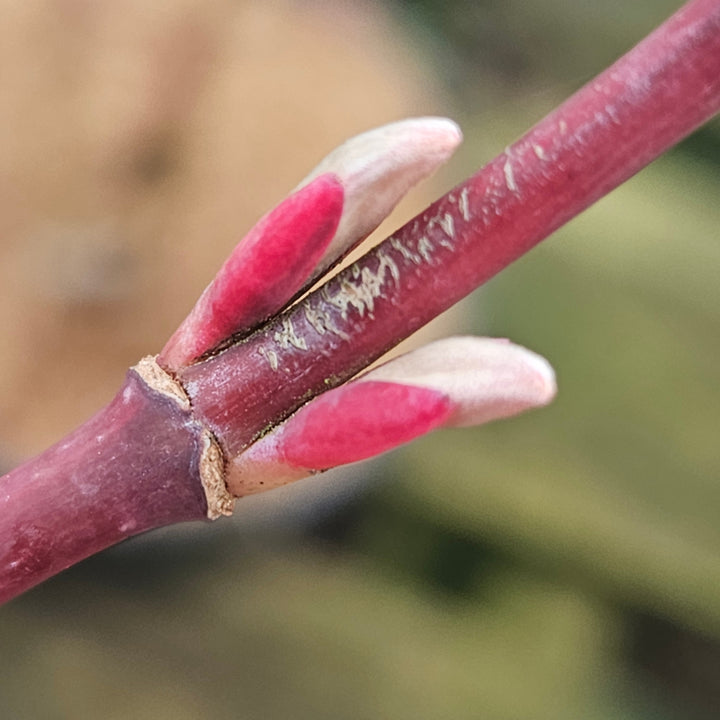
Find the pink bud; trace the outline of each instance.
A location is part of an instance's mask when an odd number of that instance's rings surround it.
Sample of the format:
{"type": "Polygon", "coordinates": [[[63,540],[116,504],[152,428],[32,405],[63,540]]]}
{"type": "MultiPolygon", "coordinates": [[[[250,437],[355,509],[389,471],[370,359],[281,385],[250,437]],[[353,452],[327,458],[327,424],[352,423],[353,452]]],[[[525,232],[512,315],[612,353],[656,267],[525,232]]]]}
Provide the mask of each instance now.
{"type": "Polygon", "coordinates": [[[169,340],[158,357],[158,362],[167,369],[175,371],[188,365],[235,334],[250,329],[283,307],[305,284],[336,232],[343,208],[343,187],[333,174],[323,174],[293,194],[260,220],[234,250],[187,317],[169,340]]]}
{"type": "Polygon", "coordinates": [[[452,120],[435,117],[422,117],[395,122],[361,134],[347,141],[327,156],[301,183],[301,187],[323,173],[333,173],[339,177],[345,189],[345,204],[337,233],[313,275],[317,278],[372,232],[388,215],[410,188],[431,175],[451,156],[462,140],[461,130],[452,120]]]}
{"type": "Polygon", "coordinates": [[[429,175],[448,158],[461,139],[460,129],[452,121],[440,118],[419,118],[394,123],[360,135],[346,142],[327,157],[301,184],[298,190],[262,219],[235,249],[210,285],[158,356],[158,362],[168,370],[178,371],[227,341],[231,336],[249,330],[281,309],[294,297],[380,224],[410,187],[429,175]]]}
{"type": "Polygon", "coordinates": [[[231,462],[228,474],[230,492],[239,496],[267,489],[306,476],[315,471],[362,460],[386,451],[437,428],[479,424],[546,404],[554,397],[556,390],[553,370],[543,358],[506,340],[458,337],[439,341],[395,359],[355,380],[317,397],[231,462]]]}

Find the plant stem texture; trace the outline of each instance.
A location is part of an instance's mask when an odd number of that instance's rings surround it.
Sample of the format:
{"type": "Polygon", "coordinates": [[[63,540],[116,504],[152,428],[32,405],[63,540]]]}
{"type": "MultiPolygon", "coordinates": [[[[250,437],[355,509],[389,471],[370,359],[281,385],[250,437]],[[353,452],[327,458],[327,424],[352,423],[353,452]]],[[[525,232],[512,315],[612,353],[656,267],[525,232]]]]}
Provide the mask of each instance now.
{"type": "Polygon", "coordinates": [[[0,486],[0,603],[92,554],[131,536],[152,528],[206,517],[207,505],[199,474],[204,445],[201,429],[177,402],[150,389],[135,371],[130,371],[123,386],[111,403],[63,440],[3,477],[0,486]]]}

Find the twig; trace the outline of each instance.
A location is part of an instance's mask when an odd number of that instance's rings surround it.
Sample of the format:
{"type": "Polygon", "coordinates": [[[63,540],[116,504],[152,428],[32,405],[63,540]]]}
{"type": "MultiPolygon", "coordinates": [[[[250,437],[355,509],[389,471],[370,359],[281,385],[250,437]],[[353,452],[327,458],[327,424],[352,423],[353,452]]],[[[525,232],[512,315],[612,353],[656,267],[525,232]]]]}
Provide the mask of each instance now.
{"type": "MultiPolygon", "coordinates": [[[[576,214],[641,169],[720,109],[720,0],[693,0],[617,63],[585,87],[474,176],[450,192],[368,254],[300,302],[249,331],[241,328],[228,347],[229,324],[215,354],[186,365],[184,352],[143,361],[129,372],[125,384],[110,405],[65,439],[0,480],[0,600],[6,600],[102,548],[153,527],[229,513],[235,496],[257,488],[257,476],[248,483],[248,456],[256,463],[258,446],[275,465],[290,461],[281,436],[269,431],[317,395],[342,384],[405,337],[480,285],[576,214]]],[[[418,402],[425,415],[416,432],[443,424],[472,405],[463,389],[457,397],[427,381],[435,393],[404,393],[403,402],[418,402]]],[[[284,436],[298,438],[308,424],[305,407],[288,421],[284,436]]],[[[537,370],[547,387],[523,406],[545,403],[552,394],[549,375],[537,370]]],[[[376,392],[378,382],[362,382],[350,392],[376,392]]],[[[322,246],[326,229],[337,225],[337,217],[312,236],[322,246]]],[[[322,459],[308,459],[305,470],[321,469],[322,459]]],[[[535,367],[535,361],[522,355],[522,368],[535,367]]],[[[396,384],[392,371],[387,371],[381,382],[396,384]]],[[[504,412],[512,405],[508,396],[501,403],[504,412]]]]}

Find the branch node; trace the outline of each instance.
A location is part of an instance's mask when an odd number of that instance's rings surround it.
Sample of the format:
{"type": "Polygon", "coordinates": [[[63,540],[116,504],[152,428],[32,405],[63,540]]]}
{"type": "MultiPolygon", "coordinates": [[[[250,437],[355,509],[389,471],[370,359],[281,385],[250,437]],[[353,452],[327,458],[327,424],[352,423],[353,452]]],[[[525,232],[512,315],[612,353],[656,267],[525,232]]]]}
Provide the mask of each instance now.
{"type": "Polygon", "coordinates": [[[160,366],[155,356],[145,356],[132,368],[150,389],[176,402],[182,410],[190,414],[193,425],[199,429],[201,444],[198,472],[207,502],[207,518],[214,520],[222,516],[232,515],[235,500],[227,488],[225,477],[225,460],[223,451],[212,433],[194,418],[189,397],[182,384],[160,366]]]}

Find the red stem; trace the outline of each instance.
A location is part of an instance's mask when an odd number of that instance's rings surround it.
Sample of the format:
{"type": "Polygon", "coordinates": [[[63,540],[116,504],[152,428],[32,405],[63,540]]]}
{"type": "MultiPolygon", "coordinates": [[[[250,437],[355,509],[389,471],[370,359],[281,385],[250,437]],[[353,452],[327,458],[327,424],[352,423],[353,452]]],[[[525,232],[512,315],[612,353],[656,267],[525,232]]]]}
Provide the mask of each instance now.
{"type": "Polygon", "coordinates": [[[202,438],[198,422],[212,429],[230,458],[310,398],[346,380],[412,332],[480,285],[598,198],[617,186],[720,109],[720,0],[693,0],[615,65],[584,88],[473,177],[436,202],[428,210],[312,295],[244,340],[207,361],[185,368],[179,375],[192,401],[193,413],[149,389],[131,372],[116,400],[69,437],[0,480],[0,600],[5,600],[102,548],[149,528],[205,516],[206,508],[198,471],[202,438]]]}
{"type": "Polygon", "coordinates": [[[90,555],[131,536],[152,528],[206,517],[207,507],[197,468],[202,446],[198,428],[176,403],[150,390],[131,370],[121,390],[110,404],[74,432],[39,456],[18,467],[0,479],[0,603],[8,599],[90,555]]]}
{"type": "Polygon", "coordinates": [[[600,197],[622,183],[720,109],[720,0],[693,0],[594,81],[588,84],[480,171],[460,185],[319,290],[247,339],[205,362],[187,368],[179,374],[190,395],[197,416],[214,431],[232,458],[263,432],[313,396],[348,379],[408,335],[475,289],[600,197]]]}

